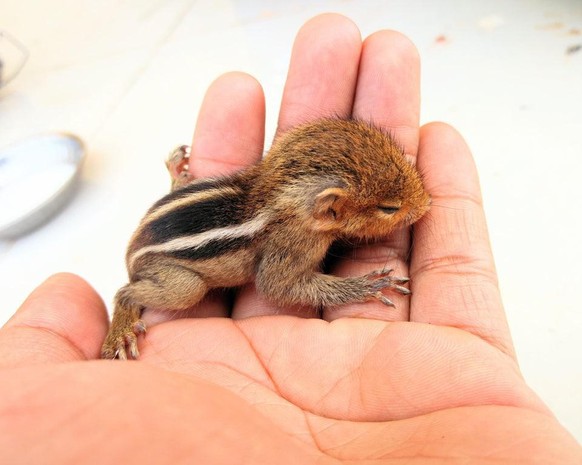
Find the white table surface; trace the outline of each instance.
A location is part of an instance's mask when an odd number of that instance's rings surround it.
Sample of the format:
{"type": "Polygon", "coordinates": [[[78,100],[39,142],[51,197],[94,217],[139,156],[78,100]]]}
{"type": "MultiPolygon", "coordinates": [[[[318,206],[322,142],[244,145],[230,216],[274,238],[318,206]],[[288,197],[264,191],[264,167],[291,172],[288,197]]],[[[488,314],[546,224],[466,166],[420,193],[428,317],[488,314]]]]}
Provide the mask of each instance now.
{"type": "Polygon", "coordinates": [[[241,69],[260,79],[267,96],[267,138],[272,137],[293,39],[300,25],[319,12],[336,11],[353,18],[364,36],[387,27],[405,32],[418,46],[422,60],[422,121],[443,120],[456,126],[468,140],[479,167],[493,245],[509,321],[525,377],[578,440],[582,440],[582,220],[582,52],[567,53],[568,48],[582,43],[582,2],[576,0],[452,1],[349,1],[345,0],[278,2],[263,0],[246,1],[142,0],[0,0],[0,27],[20,39],[32,53],[20,76],[0,91],[0,147],[31,135],[52,131],[74,132],[85,141],[89,149],[79,192],[65,210],[39,230],[14,242],[0,242],[0,323],[5,322],[31,289],[53,272],[69,270],[87,278],[108,303],[126,278],[123,257],[127,240],[145,209],[169,188],[162,160],[174,144],[189,143],[198,108],[208,84],[222,72],[241,69]]]}

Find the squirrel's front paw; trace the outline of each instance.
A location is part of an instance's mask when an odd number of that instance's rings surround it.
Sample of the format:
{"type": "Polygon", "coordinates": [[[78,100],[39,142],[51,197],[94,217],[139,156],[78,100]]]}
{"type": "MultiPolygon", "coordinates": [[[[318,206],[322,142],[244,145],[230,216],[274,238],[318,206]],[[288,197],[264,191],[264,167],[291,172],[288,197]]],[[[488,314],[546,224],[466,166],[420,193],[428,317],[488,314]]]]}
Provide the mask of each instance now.
{"type": "Polygon", "coordinates": [[[101,350],[101,359],[116,359],[127,360],[129,351],[130,358],[137,359],[139,355],[137,340],[138,335],[146,332],[146,327],[143,321],[141,319],[123,326],[112,326],[106,338],[101,350]]]}
{"type": "Polygon", "coordinates": [[[363,277],[370,280],[369,296],[379,300],[387,306],[395,307],[394,303],[384,295],[383,296],[382,290],[387,289],[391,289],[404,295],[408,295],[412,292],[407,288],[400,285],[406,283],[411,279],[406,277],[389,276],[395,270],[391,269],[385,269],[383,270],[377,270],[367,274],[363,277]]]}

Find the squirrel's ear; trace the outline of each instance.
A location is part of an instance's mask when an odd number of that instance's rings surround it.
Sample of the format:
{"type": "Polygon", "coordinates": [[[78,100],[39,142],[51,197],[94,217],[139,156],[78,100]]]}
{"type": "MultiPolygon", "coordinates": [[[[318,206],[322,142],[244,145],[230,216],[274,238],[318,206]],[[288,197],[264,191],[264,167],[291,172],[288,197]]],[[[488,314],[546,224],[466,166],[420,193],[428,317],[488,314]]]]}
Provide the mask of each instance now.
{"type": "Polygon", "coordinates": [[[318,222],[320,227],[327,228],[332,228],[337,225],[338,222],[342,220],[345,212],[345,205],[347,197],[347,194],[345,190],[337,187],[332,187],[321,191],[315,198],[313,210],[313,216],[318,222]]]}

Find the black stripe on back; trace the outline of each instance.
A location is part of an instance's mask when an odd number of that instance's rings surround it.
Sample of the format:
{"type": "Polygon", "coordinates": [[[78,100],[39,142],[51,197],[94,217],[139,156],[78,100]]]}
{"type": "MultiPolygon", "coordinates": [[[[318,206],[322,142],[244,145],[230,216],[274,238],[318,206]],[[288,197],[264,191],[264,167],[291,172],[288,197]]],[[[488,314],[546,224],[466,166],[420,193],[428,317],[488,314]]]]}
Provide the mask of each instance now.
{"type": "Polygon", "coordinates": [[[225,183],[222,178],[217,178],[213,179],[211,178],[194,182],[169,193],[160,199],[150,208],[149,213],[164,205],[176,199],[184,197],[190,194],[215,188],[225,183]]]}
{"type": "Polygon", "coordinates": [[[218,228],[236,225],[243,222],[242,196],[238,193],[226,193],[209,199],[188,204],[173,210],[147,224],[143,232],[149,236],[149,244],[155,244],[164,242],[184,236],[196,234],[218,228]]]}
{"type": "Polygon", "coordinates": [[[182,259],[187,259],[191,260],[200,259],[207,259],[215,257],[237,250],[248,247],[252,244],[254,238],[246,236],[227,239],[219,239],[213,240],[200,247],[173,251],[162,253],[166,256],[182,259]]]}

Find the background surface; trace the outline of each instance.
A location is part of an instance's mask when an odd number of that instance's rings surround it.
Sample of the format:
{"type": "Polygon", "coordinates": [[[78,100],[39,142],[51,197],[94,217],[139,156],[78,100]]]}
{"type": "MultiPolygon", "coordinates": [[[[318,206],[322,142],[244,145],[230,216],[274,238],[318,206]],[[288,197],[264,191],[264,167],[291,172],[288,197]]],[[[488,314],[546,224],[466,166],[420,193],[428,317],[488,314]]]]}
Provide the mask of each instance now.
{"type": "Polygon", "coordinates": [[[356,21],[364,37],[378,29],[396,29],[408,35],[418,47],[422,58],[422,122],[441,119],[459,128],[471,146],[479,168],[490,230],[506,308],[524,376],[569,430],[582,440],[582,315],[580,297],[582,282],[582,196],[580,192],[582,161],[582,49],[582,1],[453,1],[350,1],[344,0],[276,2],[269,1],[119,0],[0,0],[0,27],[19,39],[30,51],[30,60],[17,78],[0,91],[0,147],[37,133],[65,131],[79,135],[89,147],[80,189],[71,203],[46,226],[14,242],[0,242],[0,323],[6,321],[30,290],[52,273],[65,270],[78,273],[92,283],[107,303],[126,278],[123,259],[126,243],[142,214],[170,186],[162,161],[173,145],[189,142],[205,88],[221,73],[233,70],[248,71],[261,81],[267,96],[267,141],[273,135],[293,39],[299,27],[314,14],[335,10],[356,21]]]}

